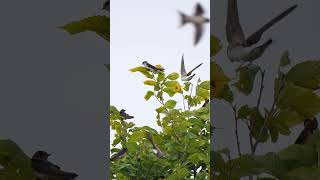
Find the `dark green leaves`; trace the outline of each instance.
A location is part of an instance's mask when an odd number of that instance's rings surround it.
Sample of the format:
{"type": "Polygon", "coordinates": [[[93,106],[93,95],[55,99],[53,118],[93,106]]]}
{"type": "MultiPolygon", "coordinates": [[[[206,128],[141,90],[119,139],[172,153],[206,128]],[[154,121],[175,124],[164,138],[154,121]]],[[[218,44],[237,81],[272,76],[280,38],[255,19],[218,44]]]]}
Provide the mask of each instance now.
{"type": "Polygon", "coordinates": [[[240,73],[240,79],[235,83],[235,87],[241,92],[246,95],[248,95],[251,93],[254,83],[255,78],[257,73],[258,72],[260,67],[256,65],[249,65],[251,66],[247,66],[239,68],[239,69],[236,71],[240,73]]]}
{"type": "Polygon", "coordinates": [[[87,31],[91,31],[96,33],[108,41],[110,40],[110,21],[108,17],[104,16],[93,16],[80,20],[81,21],[76,21],[69,23],[62,27],[61,28],[65,30],[71,34],[72,35],[87,31]]]}
{"type": "Polygon", "coordinates": [[[0,164],[3,168],[4,169],[0,169],[0,179],[9,180],[31,180],[33,179],[33,175],[32,171],[30,158],[19,148],[17,144],[10,140],[0,140],[0,164]]]}

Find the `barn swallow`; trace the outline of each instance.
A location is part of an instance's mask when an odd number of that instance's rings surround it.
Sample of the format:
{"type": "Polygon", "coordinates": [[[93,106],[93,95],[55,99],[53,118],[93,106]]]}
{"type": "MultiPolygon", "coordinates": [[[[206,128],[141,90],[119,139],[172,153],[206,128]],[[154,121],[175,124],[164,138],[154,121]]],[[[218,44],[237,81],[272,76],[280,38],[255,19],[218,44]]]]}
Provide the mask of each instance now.
{"type": "Polygon", "coordinates": [[[185,25],[187,23],[191,23],[194,25],[195,29],[195,36],[194,45],[196,45],[200,40],[203,34],[204,28],[203,26],[204,24],[209,22],[209,18],[207,18],[203,16],[204,12],[204,10],[202,6],[198,3],[197,3],[195,7],[195,11],[194,15],[187,15],[179,11],[178,13],[180,14],[181,18],[181,26],[185,25]]]}
{"type": "Polygon", "coordinates": [[[110,11],[110,0],[109,0],[105,1],[105,3],[103,5],[102,9],[108,11],[110,11]]]}
{"type": "Polygon", "coordinates": [[[163,157],[165,156],[164,151],[163,153],[160,149],[155,143],[153,139],[153,137],[151,133],[150,132],[146,132],[146,137],[150,142],[152,144],[153,148],[156,152],[156,156],[159,158],[163,157]]]}
{"type": "Polygon", "coordinates": [[[165,69],[164,68],[156,67],[152,65],[146,61],[142,61],[144,62],[142,63],[147,69],[147,70],[152,72],[155,73],[163,72],[165,69]]]}
{"type": "Polygon", "coordinates": [[[115,154],[110,158],[110,161],[113,161],[119,159],[125,155],[126,152],[127,154],[128,149],[127,148],[123,148],[115,154]]]}
{"type": "Polygon", "coordinates": [[[36,180],[43,180],[52,179],[71,180],[75,179],[78,175],[75,173],[70,172],[62,171],[60,167],[52,163],[48,160],[48,157],[51,155],[44,151],[38,151],[32,156],[31,161],[34,175],[36,178],[36,180]]]}
{"type": "Polygon", "coordinates": [[[231,62],[251,62],[258,58],[262,56],[265,51],[272,43],[272,39],[268,40],[261,45],[252,48],[251,46],[259,42],[264,32],[270,28],[285,17],[295,9],[297,8],[297,5],[294,5],[287,9],[277,16],[271,20],[259,29],[246,39],[244,33],[240,24],[238,12],[237,0],[228,0],[227,16],[226,29],[226,33],[228,42],[227,55],[231,62]]]}
{"type": "Polygon", "coordinates": [[[125,112],[127,110],[121,109],[120,112],[120,114],[124,120],[129,119],[135,118],[133,117],[135,116],[131,116],[125,112]]]}
{"type": "Polygon", "coordinates": [[[318,127],[318,123],[316,118],[314,117],[312,118],[307,118],[304,122],[304,128],[298,137],[295,142],[295,144],[306,144],[308,140],[308,139],[314,132],[318,127]]]}
{"type": "Polygon", "coordinates": [[[192,72],[201,66],[203,63],[200,64],[187,73],[186,72],[184,61],[184,57],[182,54],[181,65],[181,80],[184,81],[190,81],[195,75],[194,73],[192,76],[192,72]]]}

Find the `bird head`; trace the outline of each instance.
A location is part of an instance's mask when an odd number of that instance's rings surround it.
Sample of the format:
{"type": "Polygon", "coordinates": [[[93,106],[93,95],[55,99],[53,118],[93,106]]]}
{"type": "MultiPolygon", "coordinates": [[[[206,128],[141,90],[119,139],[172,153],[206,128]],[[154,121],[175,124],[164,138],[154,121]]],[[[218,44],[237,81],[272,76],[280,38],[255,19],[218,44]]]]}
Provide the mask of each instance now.
{"type": "Polygon", "coordinates": [[[48,152],[42,151],[37,151],[32,157],[33,159],[48,160],[48,158],[51,154],[46,153],[48,152]]]}
{"type": "Polygon", "coordinates": [[[141,64],[146,65],[149,63],[147,61],[142,61],[144,62],[141,64]]]}
{"type": "Polygon", "coordinates": [[[122,109],[121,108],[120,113],[125,113],[125,111],[126,110],[122,109]]]}
{"type": "Polygon", "coordinates": [[[305,129],[306,128],[312,130],[314,130],[318,128],[318,123],[316,118],[314,117],[310,118],[307,118],[304,122],[305,129]]]}

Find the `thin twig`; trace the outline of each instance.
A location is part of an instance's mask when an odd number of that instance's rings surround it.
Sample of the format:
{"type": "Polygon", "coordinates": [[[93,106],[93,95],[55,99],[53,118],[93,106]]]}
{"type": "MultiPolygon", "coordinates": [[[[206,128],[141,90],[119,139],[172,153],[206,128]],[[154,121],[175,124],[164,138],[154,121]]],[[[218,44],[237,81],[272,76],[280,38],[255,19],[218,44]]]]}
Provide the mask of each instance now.
{"type": "Polygon", "coordinates": [[[240,147],[240,143],[238,129],[238,118],[236,112],[237,114],[236,106],[232,106],[233,112],[234,112],[235,128],[235,132],[237,145],[238,155],[240,156],[242,155],[240,147]]]}

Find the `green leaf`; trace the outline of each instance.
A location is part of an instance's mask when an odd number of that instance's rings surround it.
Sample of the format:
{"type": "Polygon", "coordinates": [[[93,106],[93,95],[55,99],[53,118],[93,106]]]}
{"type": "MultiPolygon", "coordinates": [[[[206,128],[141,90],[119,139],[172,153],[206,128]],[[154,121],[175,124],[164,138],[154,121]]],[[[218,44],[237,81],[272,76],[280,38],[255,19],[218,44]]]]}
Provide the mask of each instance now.
{"type": "Polygon", "coordinates": [[[240,107],[238,111],[238,117],[241,119],[248,119],[252,112],[252,108],[251,107],[250,109],[248,105],[244,105],[240,107]]]}
{"type": "Polygon", "coordinates": [[[139,72],[146,76],[148,78],[152,79],[153,77],[153,75],[143,66],[140,66],[133,68],[128,71],[135,72],[139,72]]]}
{"type": "Polygon", "coordinates": [[[204,89],[209,90],[210,90],[210,81],[205,81],[201,82],[201,84],[199,86],[204,89]]]}
{"type": "Polygon", "coordinates": [[[167,87],[162,90],[166,93],[171,97],[173,97],[176,93],[173,88],[171,88],[167,87]]]}
{"type": "Polygon", "coordinates": [[[320,180],[320,168],[318,167],[300,167],[288,173],[290,180],[320,180]]]}
{"type": "Polygon", "coordinates": [[[179,74],[174,72],[174,73],[169,74],[167,77],[167,78],[171,80],[175,80],[179,78],[179,74]]]}
{"type": "Polygon", "coordinates": [[[164,80],[165,78],[165,74],[163,72],[159,72],[161,73],[158,73],[157,81],[158,83],[164,80]]]}
{"type": "Polygon", "coordinates": [[[156,109],[157,114],[158,113],[161,113],[165,111],[166,110],[165,107],[160,107],[156,109]]]}
{"type": "Polygon", "coordinates": [[[173,87],[180,86],[179,82],[177,81],[167,81],[163,84],[168,87],[173,87]]]}
{"type": "Polygon", "coordinates": [[[279,95],[279,101],[278,99],[277,106],[281,109],[287,109],[291,111],[295,111],[297,112],[304,117],[309,117],[313,116],[317,113],[320,112],[320,97],[315,94],[312,90],[297,86],[291,83],[287,83],[282,91],[279,95]]]}
{"type": "Polygon", "coordinates": [[[252,91],[254,83],[255,78],[257,73],[259,70],[259,66],[255,65],[252,65],[248,66],[242,67],[237,70],[237,72],[240,72],[240,79],[234,84],[237,89],[242,93],[246,95],[249,95],[252,91]]]}
{"type": "Polygon", "coordinates": [[[175,108],[175,107],[177,103],[175,100],[169,100],[165,103],[165,107],[169,109],[171,109],[175,108]]]}
{"type": "Polygon", "coordinates": [[[145,81],[144,82],[145,85],[154,86],[158,83],[152,80],[147,80],[145,81]]]}
{"type": "Polygon", "coordinates": [[[2,178],[6,180],[29,180],[33,179],[33,175],[32,171],[30,158],[23,152],[17,144],[10,140],[0,140],[0,163],[3,168],[1,170],[0,178],[2,178]]]}
{"type": "Polygon", "coordinates": [[[294,83],[295,85],[310,89],[315,90],[320,88],[320,61],[318,60],[314,60],[316,61],[308,61],[298,64],[291,68],[289,72],[287,73],[286,78],[289,81],[294,83]]]}
{"type": "Polygon", "coordinates": [[[220,41],[216,36],[212,35],[211,34],[210,41],[210,56],[214,56],[221,50],[222,46],[220,41]]]}
{"type": "Polygon", "coordinates": [[[191,83],[189,82],[185,82],[184,84],[184,88],[182,88],[186,91],[190,91],[189,90],[191,83]]]}
{"type": "Polygon", "coordinates": [[[230,78],[224,74],[224,73],[221,67],[217,64],[213,62],[210,62],[210,93],[212,98],[223,99],[230,100],[234,98],[232,97],[231,99],[230,92],[232,95],[232,92],[230,90],[228,85],[230,81],[230,78]]]}
{"type": "Polygon", "coordinates": [[[290,64],[289,52],[287,51],[285,51],[282,56],[280,60],[280,66],[283,67],[290,64]]]}
{"type": "Polygon", "coordinates": [[[108,17],[106,16],[91,16],[93,17],[88,17],[79,21],[75,21],[67,24],[62,27],[58,27],[65,30],[72,35],[87,31],[91,31],[96,33],[105,39],[105,40],[110,41],[110,21],[108,17]]]}
{"type": "Polygon", "coordinates": [[[210,95],[210,92],[208,90],[204,89],[199,86],[197,86],[196,89],[196,95],[197,95],[204,98],[205,99],[209,99],[210,95]]]}
{"type": "Polygon", "coordinates": [[[149,100],[151,96],[152,97],[154,94],[154,92],[150,91],[148,91],[145,96],[144,98],[145,100],[149,100]]]}

